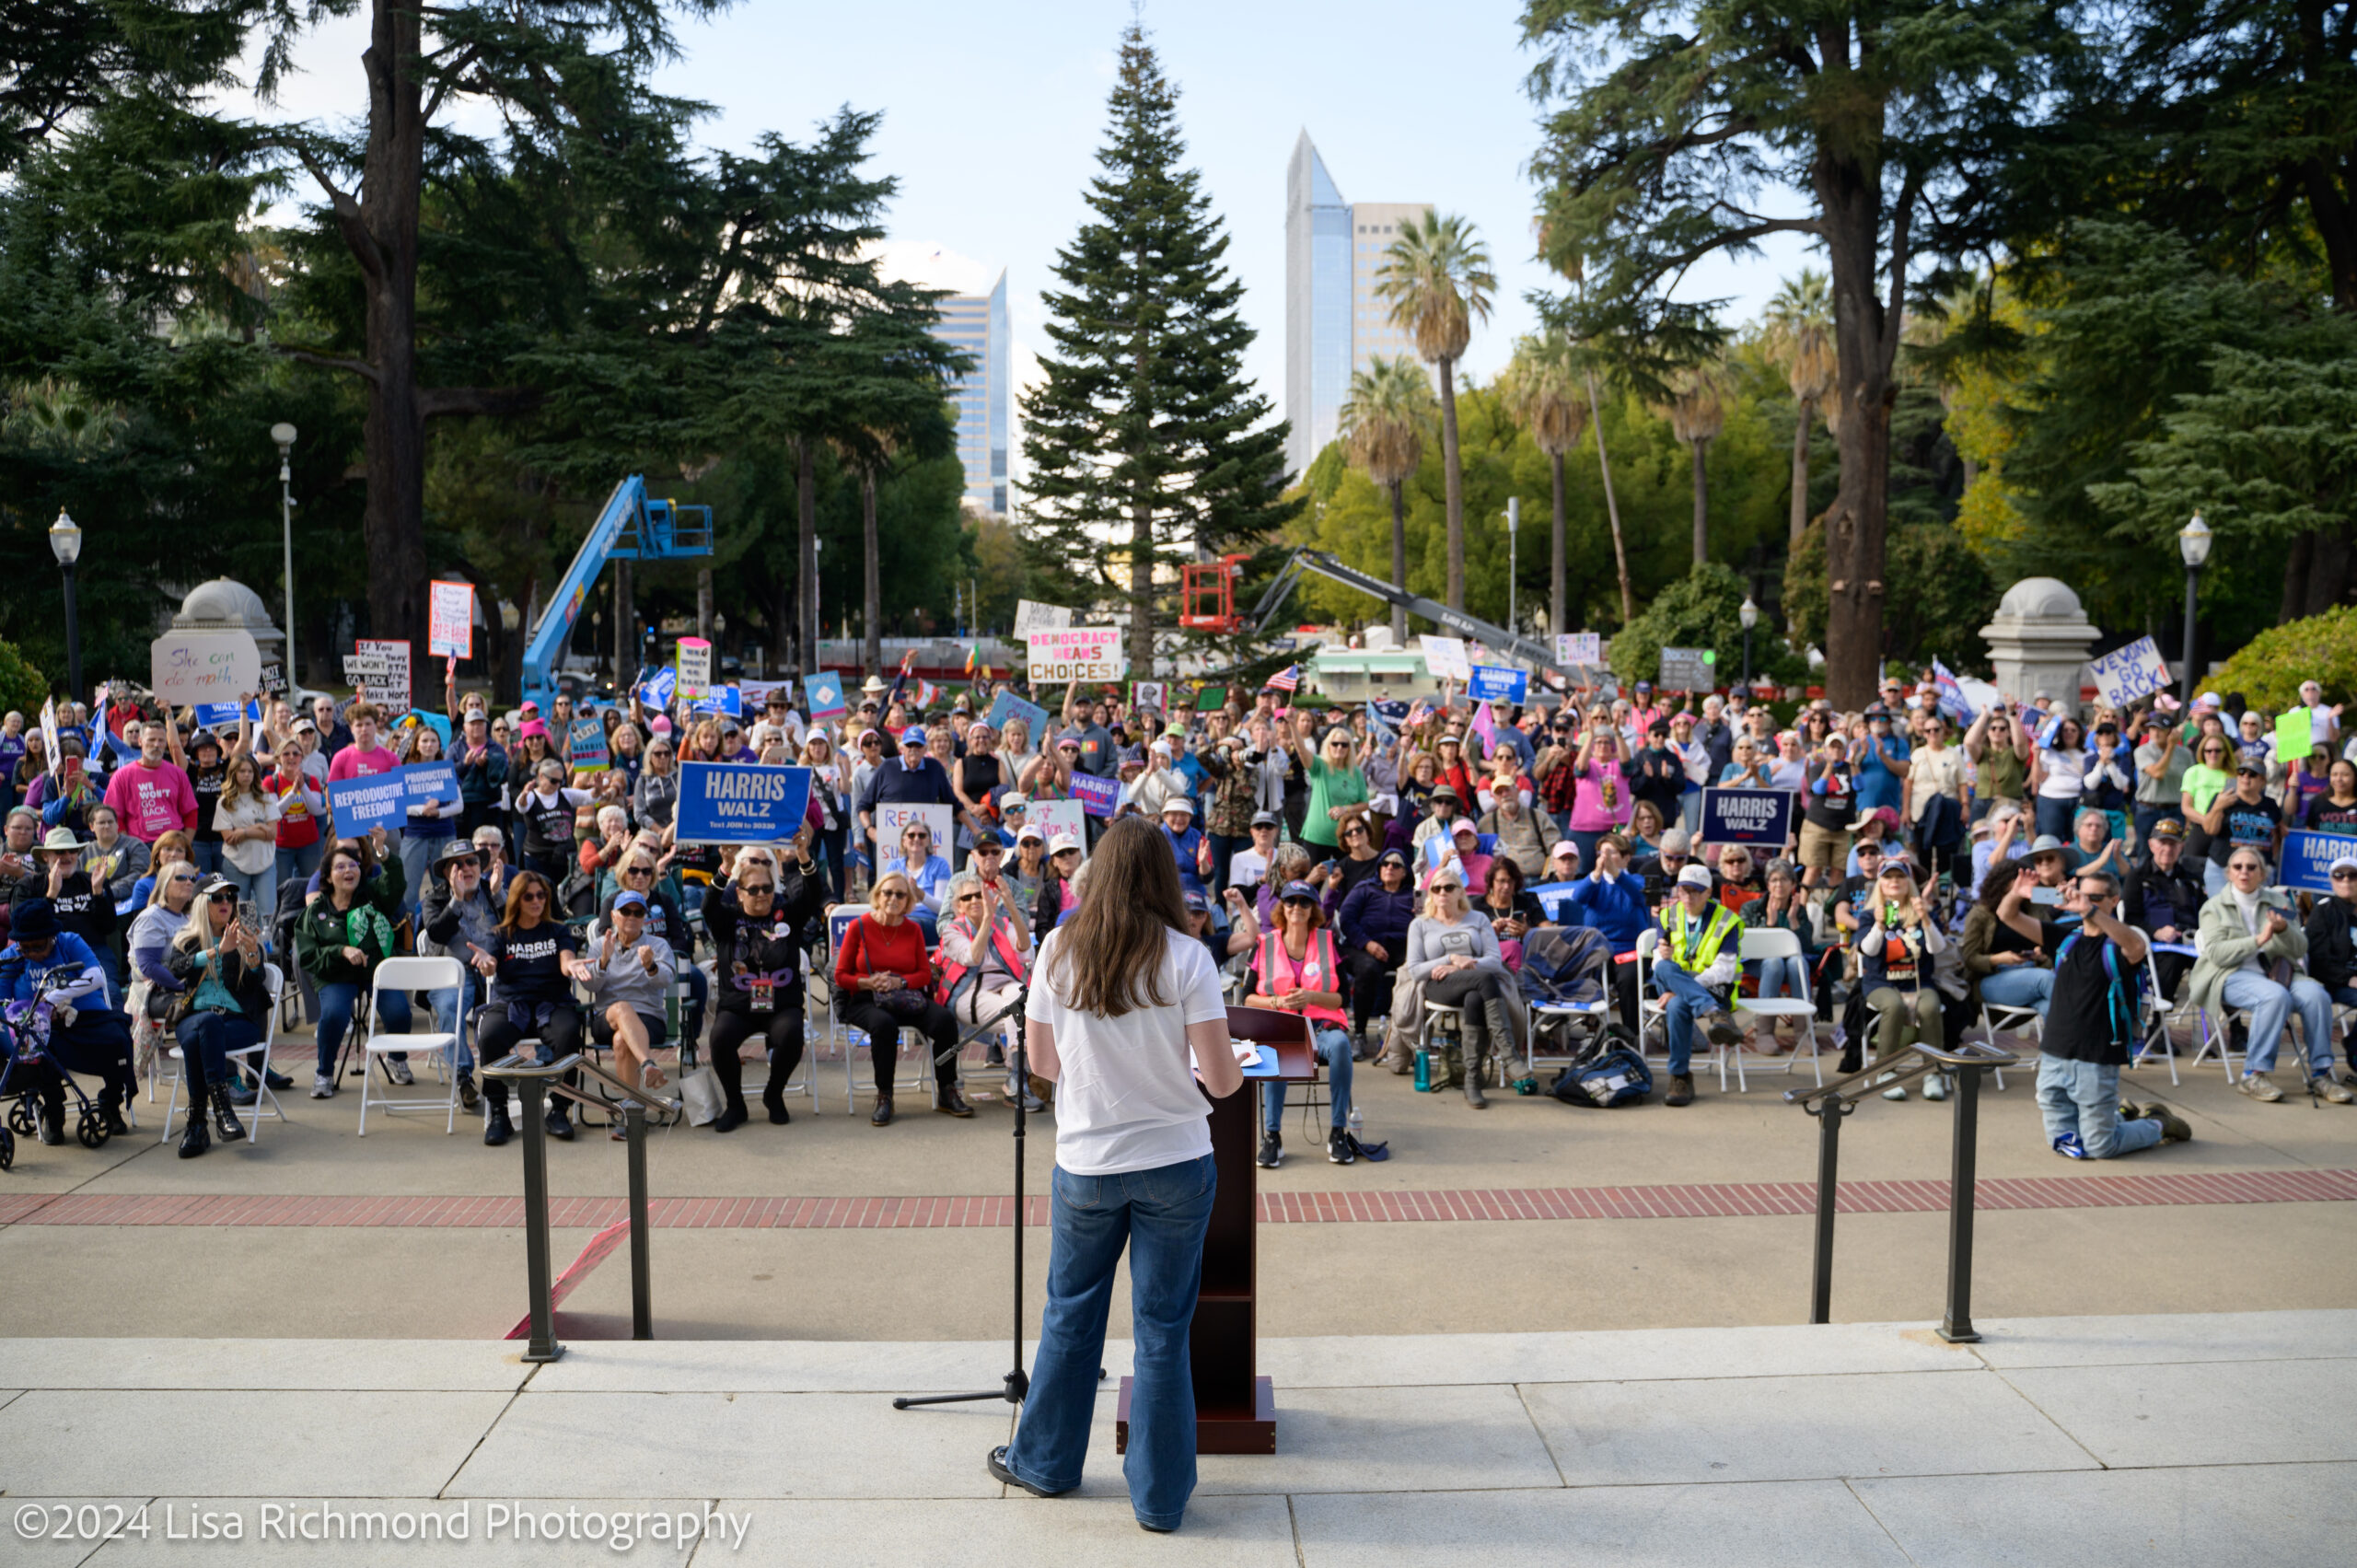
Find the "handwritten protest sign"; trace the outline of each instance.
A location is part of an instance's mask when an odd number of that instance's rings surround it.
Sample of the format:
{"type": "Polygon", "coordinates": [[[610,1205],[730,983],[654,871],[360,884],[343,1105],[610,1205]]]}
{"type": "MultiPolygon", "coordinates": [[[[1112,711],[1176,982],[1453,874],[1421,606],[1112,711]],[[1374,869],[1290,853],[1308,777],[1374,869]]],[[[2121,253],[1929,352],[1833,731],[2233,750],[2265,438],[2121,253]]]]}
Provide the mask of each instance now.
{"type": "Polygon", "coordinates": [[[2088,671],[2103,703],[2120,708],[2146,695],[2167,690],[2172,683],[2170,673],[2152,636],[2146,636],[2089,662],[2088,671]]]}
{"type": "Polygon", "coordinates": [[[592,716],[574,720],[567,730],[566,746],[568,761],[574,770],[589,772],[607,771],[611,764],[608,739],[601,719],[592,716]]]}
{"type": "Polygon", "coordinates": [[[681,637],[678,643],[677,662],[678,678],[676,694],[680,698],[692,702],[708,695],[712,683],[712,645],[708,640],[693,637],[681,637]]]}
{"type": "Polygon", "coordinates": [[[1424,656],[1427,671],[1434,679],[1469,680],[1471,667],[1465,642],[1461,639],[1426,633],[1419,635],[1420,645],[1424,656]]]}
{"type": "Polygon", "coordinates": [[[471,583],[435,580],[430,583],[428,655],[463,660],[471,657],[471,640],[474,611],[474,588],[471,583]]]}
{"type": "Polygon", "coordinates": [[[404,710],[411,706],[411,645],[407,640],[355,639],[354,653],[343,659],[346,679],[359,694],[378,704],[404,710]]]}
{"type": "Polygon", "coordinates": [[[1085,804],[1077,799],[1033,801],[1028,814],[1031,823],[1039,827],[1051,844],[1061,835],[1069,835],[1079,847],[1085,860],[1087,854],[1085,804]]]}
{"type": "Polygon", "coordinates": [[[151,642],[151,688],[157,701],[173,704],[235,701],[261,689],[261,656],[252,635],[242,631],[211,632],[173,631],[151,642]]]}
{"type": "Polygon", "coordinates": [[[928,829],[933,852],[947,857],[952,842],[953,810],[949,805],[935,803],[877,803],[873,811],[874,827],[872,836],[876,865],[880,869],[887,862],[900,857],[904,831],[911,822],[922,823],[928,829]]]}
{"type": "Polygon", "coordinates": [[[1124,633],[1118,627],[1093,627],[1039,631],[1028,640],[1028,670],[1032,683],[1062,683],[1091,680],[1119,680],[1126,669],[1120,644],[1124,633]]]}

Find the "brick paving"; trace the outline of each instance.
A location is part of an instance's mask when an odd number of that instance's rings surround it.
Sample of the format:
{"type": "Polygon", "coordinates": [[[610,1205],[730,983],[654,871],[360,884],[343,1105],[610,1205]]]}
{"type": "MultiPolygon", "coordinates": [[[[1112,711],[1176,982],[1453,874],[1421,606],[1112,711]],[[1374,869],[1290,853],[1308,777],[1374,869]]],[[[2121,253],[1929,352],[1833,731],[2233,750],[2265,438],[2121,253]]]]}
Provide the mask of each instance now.
{"type": "MultiPolygon", "coordinates": [[[[1270,1225],[1759,1217],[1813,1214],[1815,1188],[1805,1181],[1634,1186],[1260,1193],[1258,1219],[1270,1225]]],[[[328,1196],[69,1193],[0,1195],[0,1225],[452,1228],[517,1227],[524,1222],[520,1197],[328,1196]]],[[[2036,1210],[2357,1201],[2357,1167],[2141,1175],[1980,1179],[1975,1202],[1980,1210],[2036,1210]]],[[[1006,1196],[660,1198],[650,1203],[656,1226],[680,1229],[841,1229],[1006,1227],[1015,1207],[1006,1196]]],[[[1948,1182],[1925,1179],[1844,1182],[1838,1208],[1844,1214],[1933,1213],[1947,1207],[1948,1182]]],[[[623,1199],[554,1198],[551,1221],[560,1228],[599,1228],[625,1217],[623,1199]]],[[[1025,1223],[1043,1226],[1050,1216],[1046,1196],[1028,1199],[1025,1223]]]]}

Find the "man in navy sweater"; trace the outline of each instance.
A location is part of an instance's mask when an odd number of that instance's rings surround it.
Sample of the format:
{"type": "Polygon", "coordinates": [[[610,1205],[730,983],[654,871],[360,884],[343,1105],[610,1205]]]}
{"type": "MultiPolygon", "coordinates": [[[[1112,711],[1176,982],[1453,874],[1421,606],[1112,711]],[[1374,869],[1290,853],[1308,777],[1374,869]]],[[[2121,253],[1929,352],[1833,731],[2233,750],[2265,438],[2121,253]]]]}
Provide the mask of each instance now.
{"type": "Polygon", "coordinates": [[[1639,935],[1655,924],[1641,879],[1629,871],[1629,842],[1618,833],[1607,833],[1596,842],[1595,869],[1573,884],[1565,909],[1566,923],[1585,923],[1604,934],[1616,957],[1612,976],[1613,989],[1622,1020],[1633,1033],[1639,1028],[1634,953],[1639,935]]]}

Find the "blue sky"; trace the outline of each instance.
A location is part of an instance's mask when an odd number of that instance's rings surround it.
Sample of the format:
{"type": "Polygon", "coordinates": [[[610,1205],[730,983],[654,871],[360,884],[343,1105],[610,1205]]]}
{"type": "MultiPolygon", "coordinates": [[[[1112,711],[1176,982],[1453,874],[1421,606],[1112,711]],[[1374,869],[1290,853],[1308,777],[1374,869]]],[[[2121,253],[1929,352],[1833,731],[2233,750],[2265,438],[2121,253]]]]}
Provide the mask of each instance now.
{"type": "MultiPolygon", "coordinates": [[[[660,74],[662,88],[714,105],[702,136],[711,145],[740,146],[767,128],[798,139],[842,104],[885,111],[873,167],[900,178],[888,256],[897,272],[946,287],[977,288],[1006,268],[1019,379],[1044,342],[1041,295],[1054,254],[1081,224],[1129,0],[1034,0],[1004,8],[910,0],[889,6],[818,6],[746,0],[716,21],[681,26],[685,59],[660,74]]],[[[1143,17],[1176,84],[1190,156],[1231,237],[1230,263],[1247,287],[1243,309],[1259,334],[1245,368],[1282,411],[1285,165],[1296,134],[1306,126],[1344,195],[1353,201],[1426,201],[1470,218],[1488,240],[1502,286],[1492,321],[1476,331],[1465,367],[1485,378],[1506,362],[1515,336],[1534,325],[1523,294],[1556,281],[1531,259],[1532,188],[1523,170],[1537,139],[1514,5],[1487,0],[1448,8],[1378,0],[1305,5],[1278,0],[1147,4],[1143,17]]],[[[356,17],[314,35],[274,117],[356,112],[365,29],[356,17]]],[[[1680,292],[1686,297],[1732,296],[1731,316],[1744,319],[1811,257],[1787,236],[1763,257],[1698,265],[1680,292]]]]}

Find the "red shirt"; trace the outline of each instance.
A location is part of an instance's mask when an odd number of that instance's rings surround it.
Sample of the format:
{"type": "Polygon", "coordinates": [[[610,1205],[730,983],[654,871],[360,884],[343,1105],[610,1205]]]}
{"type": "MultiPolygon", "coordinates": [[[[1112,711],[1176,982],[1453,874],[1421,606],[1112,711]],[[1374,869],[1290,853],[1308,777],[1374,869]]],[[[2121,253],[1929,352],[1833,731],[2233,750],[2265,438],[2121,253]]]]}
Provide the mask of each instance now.
{"type": "Polygon", "coordinates": [[[905,919],[897,926],[887,926],[872,915],[863,915],[844,935],[834,976],[839,990],[853,991],[860,977],[888,971],[898,973],[908,987],[920,991],[928,991],[933,984],[923,929],[912,921],[905,919]]]}

